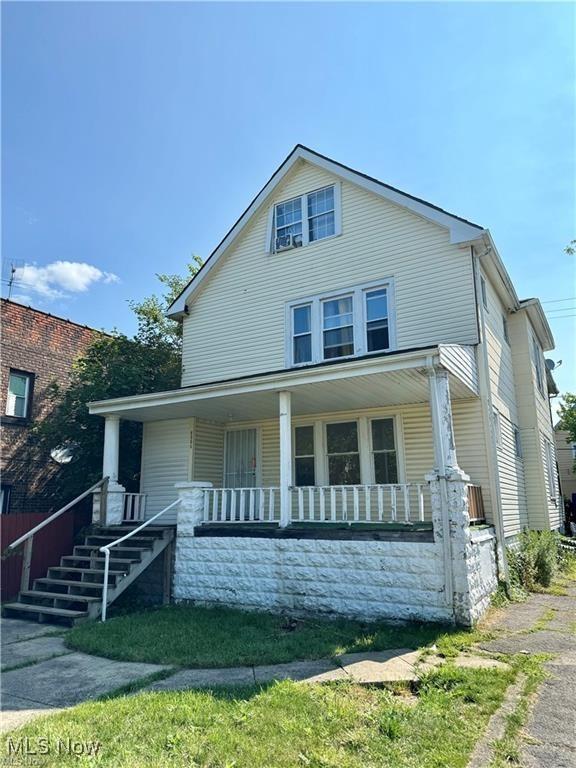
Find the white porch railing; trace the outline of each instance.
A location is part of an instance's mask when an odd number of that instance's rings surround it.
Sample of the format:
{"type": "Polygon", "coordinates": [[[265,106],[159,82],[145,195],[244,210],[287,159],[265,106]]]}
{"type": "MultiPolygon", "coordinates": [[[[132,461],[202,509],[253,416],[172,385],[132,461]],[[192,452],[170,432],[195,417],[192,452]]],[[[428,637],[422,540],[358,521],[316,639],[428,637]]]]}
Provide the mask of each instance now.
{"type": "Polygon", "coordinates": [[[335,522],[358,523],[412,523],[425,520],[424,484],[408,484],[382,485],[350,485],[319,487],[318,486],[292,488],[292,522],[335,522]]]}
{"type": "Polygon", "coordinates": [[[146,494],[138,493],[124,493],[124,503],[123,522],[139,522],[145,520],[146,514],[146,494]]]}
{"type": "MultiPolygon", "coordinates": [[[[290,522],[343,523],[412,523],[425,520],[424,484],[396,484],[392,485],[360,485],[291,487],[291,498],[290,522]]],[[[204,490],[204,523],[280,523],[280,489],[276,487],[260,488],[212,488],[204,490]]]]}
{"type": "Polygon", "coordinates": [[[280,519],[280,500],[279,487],[268,487],[264,488],[220,488],[204,489],[204,508],[203,523],[238,523],[255,522],[278,523],[280,519]]]}

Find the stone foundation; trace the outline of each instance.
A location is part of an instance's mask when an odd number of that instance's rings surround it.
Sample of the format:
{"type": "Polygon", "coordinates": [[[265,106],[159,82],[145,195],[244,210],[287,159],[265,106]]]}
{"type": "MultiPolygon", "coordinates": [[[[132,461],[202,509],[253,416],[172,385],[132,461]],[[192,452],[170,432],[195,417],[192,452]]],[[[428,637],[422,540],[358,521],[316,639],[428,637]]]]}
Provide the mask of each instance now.
{"type": "Polygon", "coordinates": [[[436,545],[428,543],[414,543],[218,537],[179,537],[177,541],[174,598],[204,604],[222,604],[246,608],[304,614],[339,616],[369,620],[381,619],[452,621],[451,610],[445,605],[441,555],[436,545]]]}
{"type": "Polygon", "coordinates": [[[202,484],[179,484],[182,501],[179,505],[173,595],[175,600],[207,605],[226,605],[245,609],[277,611],[298,615],[342,616],[363,620],[422,620],[470,625],[483,614],[497,585],[495,535],[491,528],[471,529],[468,524],[465,502],[465,478],[455,476],[447,480],[449,524],[443,526],[439,514],[442,490],[434,476],[431,481],[434,517],[434,541],[386,541],[295,538],[268,538],[244,536],[195,536],[195,528],[202,520],[202,484]]]}

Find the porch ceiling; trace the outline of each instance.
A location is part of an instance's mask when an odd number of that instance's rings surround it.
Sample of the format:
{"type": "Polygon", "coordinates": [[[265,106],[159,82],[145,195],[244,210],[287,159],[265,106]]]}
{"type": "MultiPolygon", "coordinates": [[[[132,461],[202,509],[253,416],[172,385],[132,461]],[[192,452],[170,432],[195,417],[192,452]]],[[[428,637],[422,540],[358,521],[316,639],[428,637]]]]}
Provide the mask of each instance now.
{"type": "MultiPolygon", "coordinates": [[[[426,365],[433,363],[441,367],[439,350],[432,350],[433,355],[395,355],[396,366],[391,358],[375,360],[353,361],[312,371],[300,370],[217,385],[209,385],[106,401],[90,404],[90,413],[102,415],[116,415],[122,418],[141,422],[195,417],[224,422],[266,419],[278,417],[278,391],[289,390],[292,394],[292,415],[296,416],[327,412],[349,411],[393,405],[428,402],[429,392],[426,365]]],[[[476,393],[454,373],[449,372],[452,399],[473,398],[476,393]]]]}

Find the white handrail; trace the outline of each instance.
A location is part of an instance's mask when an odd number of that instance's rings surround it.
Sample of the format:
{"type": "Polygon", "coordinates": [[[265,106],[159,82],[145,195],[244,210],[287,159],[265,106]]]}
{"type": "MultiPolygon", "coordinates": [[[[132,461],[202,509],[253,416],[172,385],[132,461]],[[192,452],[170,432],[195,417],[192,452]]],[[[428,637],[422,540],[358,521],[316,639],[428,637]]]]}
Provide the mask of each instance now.
{"type": "Polygon", "coordinates": [[[104,576],[102,598],[102,604],[101,621],[106,622],[107,606],[108,584],[110,549],[115,546],[134,536],[137,533],[145,528],[162,515],[181,503],[181,498],[178,499],[133,530],[116,540],[99,548],[100,552],[104,553],[105,559],[104,576]]]}
{"type": "Polygon", "coordinates": [[[86,491],[67,504],[56,512],[23,535],[9,545],[8,544],[8,549],[13,549],[23,542],[36,534],[40,530],[46,526],[55,519],[75,505],[106,482],[108,481],[108,476],[99,481],[86,491]]]}

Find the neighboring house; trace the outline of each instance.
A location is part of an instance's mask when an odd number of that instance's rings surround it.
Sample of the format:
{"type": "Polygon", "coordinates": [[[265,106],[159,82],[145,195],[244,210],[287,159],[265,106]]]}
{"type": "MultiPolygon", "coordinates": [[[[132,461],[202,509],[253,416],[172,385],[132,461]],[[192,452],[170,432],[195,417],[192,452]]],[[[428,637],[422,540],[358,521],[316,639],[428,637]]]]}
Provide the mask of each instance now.
{"type": "Polygon", "coordinates": [[[105,417],[104,476],[109,477],[107,523],[154,517],[154,525],[176,525],[175,599],[304,613],[380,618],[474,622],[487,607],[499,577],[506,577],[505,546],[525,528],[557,529],[561,521],[543,351],[552,350],[554,341],[538,299],[519,300],[488,230],[297,145],[171,307],[168,314],[183,323],[182,383],[178,390],[91,403],[89,412],[105,417]],[[141,496],[126,495],[117,482],[120,419],[143,422],[141,496]]]}
{"type": "Polygon", "coordinates": [[[562,496],[573,503],[576,508],[576,443],[570,441],[570,437],[568,432],[557,428],[555,432],[555,441],[556,451],[562,496]]]}
{"type": "Polygon", "coordinates": [[[47,389],[54,380],[65,387],[68,382],[73,362],[94,339],[98,332],[92,329],[3,298],[1,304],[2,326],[0,389],[0,418],[2,422],[1,453],[1,482],[2,514],[29,513],[46,513],[54,510],[58,504],[68,500],[55,497],[55,480],[60,466],[46,453],[39,452],[31,430],[45,417],[50,405],[46,402],[47,389]]]}

